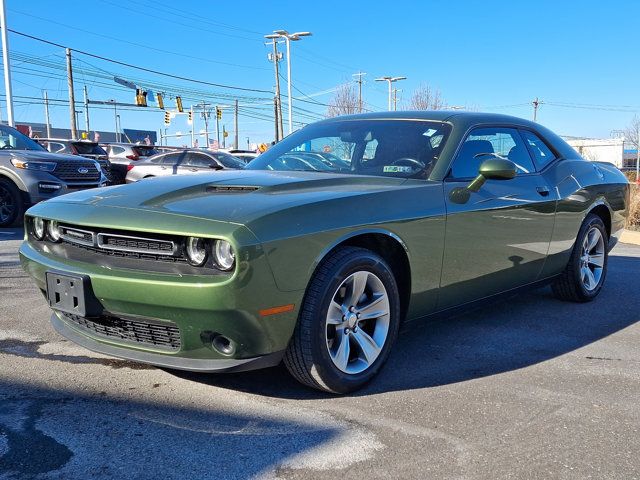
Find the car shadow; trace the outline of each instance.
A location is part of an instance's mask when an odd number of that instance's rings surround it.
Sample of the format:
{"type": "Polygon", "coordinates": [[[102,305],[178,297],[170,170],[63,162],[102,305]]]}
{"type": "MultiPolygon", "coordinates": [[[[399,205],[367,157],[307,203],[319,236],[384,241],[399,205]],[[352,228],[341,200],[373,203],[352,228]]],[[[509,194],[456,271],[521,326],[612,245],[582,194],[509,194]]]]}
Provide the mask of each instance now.
{"type": "MultiPolygon", "coordinates": [[[[329,425],[324,416],[311,414],[303,418],[268,407],[230,410],[213,404],[201,406],[177,404],[158,399],[137,400],[104,391],[91,394],[79,387],[50,386],[0,379],[0,478],[182,478],[186,475],[193,478],[226,478],[249,479],[302,460],[316,450],[321,450],[344,434],[345,426],[337,422],[329,425]]],[[[165,388],[163,384],[155,384],[154,388],[165,388]]]]}
{"type": "MultiPolygon", "coordinates": [[[[611,256],[606,284],[596,300],[583,304],[559,301],[553,296],[549,287],[499,300],[495,303],[447,318],[412,322],[405,326],[384,369],[368,386],[352,395],[363,395],[441,386],[525,368],[579,349],[632,325],[640,319],[640,314],[631,299],[637,295],[635,283],[628,280],[640,277],[640,258],[629,256],[611,256]]],[[[280,366],[267,370],[232,374],[199,374],[173,371],[173,374],[196,382],[273,397],[295,399],[309,399],[324,398],[328,395],[301,386],[289,376],[284,367],[280,366]]]]}

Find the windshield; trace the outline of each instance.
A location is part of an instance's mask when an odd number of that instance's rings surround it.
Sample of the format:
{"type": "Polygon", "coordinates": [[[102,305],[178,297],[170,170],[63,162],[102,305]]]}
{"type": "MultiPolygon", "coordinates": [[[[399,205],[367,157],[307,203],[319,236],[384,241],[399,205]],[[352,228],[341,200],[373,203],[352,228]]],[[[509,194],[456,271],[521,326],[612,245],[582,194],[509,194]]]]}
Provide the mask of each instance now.
{"type": "Polygon", "coordinates": [[[304,171],[312,171],[409,178],[427,178],[437,161],[451,129],[450,125],[441,122],[410,120],[370,120],[338,120],[310,125],[288,137],[249,163],[246,168],[255,170],[304,171]]]}
{"type": "Polygon", "coordinates": [[[107,154],[105,150],[96,143],[84,142],[74,142],[73,145],[79,155],[97,155],[106,156],[107,154]]]}
{"type": "Polygon", "coordinates": [[[222,152],[217,152],[212,154],[224,167],[229,168],[236,169],[240,169],[244,168],[246,164],[240,160],[233,156],[222,152]]]}
{"type": "Polygon", "coordinates": [[[35,141],[11,127],[0,125],[0,149],[11,150],[27,150],[46,151],[46,149],[35,141]]]}
{"type": "Polygon", "coordinates": [[[132,148],[136,154],[137,154],[142,157],[149,157],[158,154],[159,152],[152,147],[151,146],[147,147],[139,146],[137,146],[132,148]]]}

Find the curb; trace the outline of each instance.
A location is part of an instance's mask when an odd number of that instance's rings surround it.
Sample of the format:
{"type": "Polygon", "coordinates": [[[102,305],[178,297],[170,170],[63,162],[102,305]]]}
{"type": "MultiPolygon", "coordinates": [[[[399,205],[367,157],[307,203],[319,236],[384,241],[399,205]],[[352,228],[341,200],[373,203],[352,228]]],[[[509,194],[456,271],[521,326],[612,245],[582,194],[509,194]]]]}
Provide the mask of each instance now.
{"type": "Polygon", "coordinates": [[[636,245],[640,245],[640,231],[623,230],[619,240],[622,243],[632,244],[636,245]]]}

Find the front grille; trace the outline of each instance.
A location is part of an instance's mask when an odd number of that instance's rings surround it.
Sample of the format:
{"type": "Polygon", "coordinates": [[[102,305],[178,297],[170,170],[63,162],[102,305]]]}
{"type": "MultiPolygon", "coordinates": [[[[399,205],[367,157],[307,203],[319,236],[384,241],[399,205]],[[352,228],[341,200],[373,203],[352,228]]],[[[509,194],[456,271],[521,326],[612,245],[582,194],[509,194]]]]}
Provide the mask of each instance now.
{"type": "Polygon", "coordinates": [[[87,318],[65,313],[64,318],[81,328],[96,335],[138,344],[150,345],[156,348],[172,351],[178,351],[181,347],[180,329],[174,324],[169,322],[153,322],[116,317],[108,314],[97,318],[87,318]]]}
{"type": "Polygon", "coordinates": [[[61,236],[62,239],[67,242],[87,246],[93,246],[95,242],[94,238],[95,234],[90,231],[66,226],[62,225],[64,226],[60,226],[61,236]]]}
{"type": "Polygon", "coordinates": [[[97,244],[98,248],[135,253],[172,256],[175,250],[175,246],[174,242],[166,240],[161,240],[122,235],[99,233],[97,236],[97,244]]]}
{"type": "Polygon", "coordinates": [[[59,161],[53,173],[54,176],[66,182],[72,182],[95,183],[100,181],[100,172],[93,161],[89,160],[79,160],[75,161],[59,161]]]}

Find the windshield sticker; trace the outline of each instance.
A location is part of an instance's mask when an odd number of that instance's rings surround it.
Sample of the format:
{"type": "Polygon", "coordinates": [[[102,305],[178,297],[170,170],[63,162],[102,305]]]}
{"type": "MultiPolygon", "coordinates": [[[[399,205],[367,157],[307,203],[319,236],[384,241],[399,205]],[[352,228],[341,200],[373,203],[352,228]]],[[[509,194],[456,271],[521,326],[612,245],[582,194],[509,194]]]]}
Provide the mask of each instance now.
{"type": "Polygon", "coordinates": [[[383,171],[385,173],[411,173],[413,172],[413,168],[408,166],[398,166],[392,165],[390,166],[384,166],[383,171]]]}
{"type": "Polygon", "coordinates": [[[430,128],[425,132],[422,134],[425,136],[430,137],[438,131],[435,129],[430,128]]]}

